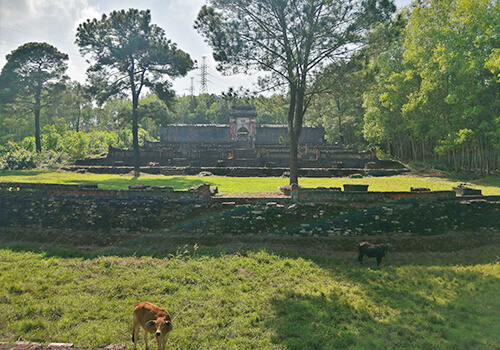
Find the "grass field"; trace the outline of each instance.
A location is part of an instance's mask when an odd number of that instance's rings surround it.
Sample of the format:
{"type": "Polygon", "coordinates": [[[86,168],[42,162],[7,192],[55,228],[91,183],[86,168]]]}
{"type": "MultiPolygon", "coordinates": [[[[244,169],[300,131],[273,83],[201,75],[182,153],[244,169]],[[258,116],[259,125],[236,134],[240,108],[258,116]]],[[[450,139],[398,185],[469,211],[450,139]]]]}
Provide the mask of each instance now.
{"type": "Polygon", "coordinates": [[[195,249],[168,258],[134,257],[62,258],[39,253],[0,250],[0,340],[13,341],[20,339],[42,342],[73,342],[78,346],[96,346],[106,343],[122,343],[131,348],[131,314],[134,303],[147,300],[167,308],[175,318],[174,327],[168,345],[169,349],[470,349],[497,349],[500,342],[500,266],[495,249],[482,248],[478,251],[461,254],[419,254],[402,259],[394,257],[379,269],[369,262],[362,268],[351,259],[312,259],[282,256],[263,251],[221,255],[197,256],[195,249]]]}
{"type": "MultiPolygon", "coordinates": [[[[119,343],[131,348],[132,310],[136,302],[149,301],[168,309],[175,319],[167,349],[239,349],[308,350],[357,349],[498,349],[500,340],[500,286],[499,233],[487,231],[467,232],[418,237],[398,235],[377,238],[394,244],[379,269],[372,259],[361,266],[356,262],[355,242],[361,237],[282,237],[247,235],[240,237],[181,236],[171,232],[137,233],[131,240],[114,247],[93,247],[91,254],[83,247],[72,247],[72,240],[86,232],[45,232],[56,235],[67,243],[62,247],[55,245],[52,239],[46,244],[0,240],[0,341],[73,342],[76,346],[94,347],[107,343],[119,343]]],[[[134,177],[33,171],[29,172],[0,172],[0,181],[68,183],[97,182],[101,188],[126,188],[131,184],[168,185],[180,190],[207,181],[225,194],[275,192],[277,187],[288,182],[282,178],[176,177],[148,176],[134,177]]],[[[460,182],[440,178],[397,176],[388,178],[338,179],[299,179],[304,187],[337,187],[347,183],[367,183],[372,191],[407,191],[411,186],[428,187],[434,190],[449,190],[460,182]]],[[[486,194],[500,194],[500,182],[494,178],[473,183],[486,194]]],[[[156,344],[150,342],[152,350],[156,350],[156,344]]]]}
{"type": "MultiPolygon", "coordinates": [[[[138,178],[119,175],[81,174],[59,171],[0,171],[0,182],[39,182],[69,184],[75,184],[87,182],[97,182],[100,188],[119,189],[126,189],[129,185],[138,183],[153,186],[172,186],[177,190],[184,190],[194,185],[208,183],[212,186],[218,186],[220,193],[230,195],[248,193],[266,192],[271,193],[276,192],[278,187],[288,183],[288,179],[279,177],[225,177],[213,176],[209,177],[189,176],[177,176],[143,175],[138,178]]],[[[445,178],[405,175],[389,177],[367,177],[359,179],[349,178],[299,178],[300,185],[311,188],[316,187],[340,187],[344,184],[369,184],[369,191],[409,191],[411,187],[427,187],[434,191],[443,190],[450,190],[461,183],[460,181],[445,179],[445,178]]],[[[482,180],[478,180],[470,184],[474,188],[481,189],[484,195],[500,195],[500,178],[490,178],[482,180]]]]}

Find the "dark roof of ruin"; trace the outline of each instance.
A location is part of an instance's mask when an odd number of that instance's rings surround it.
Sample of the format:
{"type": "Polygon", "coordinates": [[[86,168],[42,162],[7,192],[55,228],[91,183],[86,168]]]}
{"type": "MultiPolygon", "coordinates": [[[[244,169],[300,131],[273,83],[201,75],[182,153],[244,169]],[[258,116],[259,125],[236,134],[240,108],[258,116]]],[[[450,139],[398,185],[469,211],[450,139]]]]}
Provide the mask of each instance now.
{"type": "MultiPolygon", "coordinates": [[[[263,128],[261,127],[270,128],[287,128],[287,125],[283,124],[257,124],[257,128],[263,128]]],[[[314,129],[315,128],[322,128],[321,126],[317,126],[303,125],[302,128],[314,129]]]]}
{"type": "MultiPolygon", "coordinates": [[[[203,128],[210,127],[225,128],[229,128],[229,124],[170,124],[166,126],[167,128],[176,127],[188,127],[203,128]]],[[[257,124],[256,127],[259,128],[287,128],[287,125],[283,124],[257,124]]],[[[301,128],[315,129],[313,128],[321,128],[321,126],[314,126],[305,125],[301,128]]]]}
{"type": "Polygon", "coordinates": [[[257,117],[257,115],[256,110],[254,106],[241,106],[237,107],[232,107],[232,112],[231,110],[230,116],[235,117],[257,117]]]}
{"type": "Polygon", "coordinates": [[[206,127],[212,127],[227,128],[230,126],[227,124],[170,124],[166,126],[167,128],[174,127],[195,127],[199,128],[206,127]]]}

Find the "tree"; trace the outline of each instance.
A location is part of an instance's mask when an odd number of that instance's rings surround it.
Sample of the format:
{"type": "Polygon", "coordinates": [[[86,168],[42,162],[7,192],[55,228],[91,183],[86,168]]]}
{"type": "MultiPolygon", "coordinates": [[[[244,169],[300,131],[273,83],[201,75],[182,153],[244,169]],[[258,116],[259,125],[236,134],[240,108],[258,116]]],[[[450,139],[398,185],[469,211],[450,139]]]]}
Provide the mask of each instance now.
{"type": "Polygon", "coordinates": [[[0,89],[2,92],[2,101],[14,104],[21,109],[29,110],[34,113],[35,121],[35,133],[36,151],[41,153],[40,126],[40,116],[41,110],[49,104],[55,96],[54,91],[63,86],[62,82],[66,79],[65,73],[67,69],[67,65],[68,55],[60,52],[55,47],[45,43],[39,43],[31,42],[21,46],[6,56],[7,62],[3,68],[0,77],[0,89]]]}
{"type": "Polygon", "coordinates": [[[441,156],[450,155],[453,160],[454,169],[477,170],[487,172],[494,167],[498,167],[498,156],[489,157],[488,155],[498,155],[499,135],[497,126],[500,107],[499,85],[489,63],[499,45],[500,13],[500,2],[493,0],[426,0],[414,8],[406,31],[404,59],[412,67],[407,74],[419,77],[420,82],[415,90],[409,97],[408,103],[403,106],[403,112],[410,118],[431,125],[430,131],[439,142],[435,149],[441,156]]]}
{"type": "Polygon", "coordinates": [[[406,22],[393,46],[376,56],[372,63],[376,68],[376,84],[365,96],[365,136],[372,141],[387,144],[387,151],[404,161],[426,161],[432,159],[455,170],[477,171],[485,173],[499,167],[500,134],[498,126],[498,118],[500,107],[498,74],[499,69],[498,52],[498,33],[500,26],[500,2],[493,0],[426,0],[414,4],[411,12],[402,23],[406,22]]]}
{"type": "Polygon", "coordinates": [[[364,92],[369,89],[369,82],[363,71],[363,64],[362,57],[355,57],[351,59],[333,63],[325,68],[319,76],[315,83],[318,89],[322,89],[322,93],[317,95],[310,108],[310,113],[317,124],[321,125],[325,128],[327,140],[335,141],[341,146],[359,146],[367,144],[362,135],[362,126],[364,111],[362,107],[362,97],[364,92]]]}
{"type": "Polygon", "coordinates": [[[114,11],[108,16],[104,14],[100,20],[95,19],[86,21],[78,26],[76,37],[76,42],[82,54],[91,56],[93,63],[87,71],[90,82],[99,101],[103,102],[113,96],[122,96],[128,92],[132,100],[132,126],[134,158],[134,175],[139,177],[140,163],[140,156],[138,134],[138,124],[139,116],[138,109],[140,96],[144,88],[148,88],[155,92],[159,98],[168,103],[173,98],[174,93],[171,89],[172,84],[166,77],[185,76],[194,64],[189,55],[183,51],[177,48],[176,44],[167,39],[163,29],[151,23],[150,10],[142,11],[134,9],[127,10],[114,11]]]}
{"type": "Polygon", "coordinates": [[[270,85],[286,86],[289,99],[287,118],[290,146],[290,183],[298,183],[298,141],[302,128],[304,117],[315,91],[310,89],[314,75],[328,59],[336,57],[347,57],[364,39],[367,33],[375,23],[385,20],[396,10],[391,0],[365,0],[361,1],[325,0],[211,0],[199,12],[195,27],[207,40],[214,50],[214,57],[219,63],[218,69],[229,71],[236,71],[241,68],[245,71],[258,70],[270,73],[270,85]]]}

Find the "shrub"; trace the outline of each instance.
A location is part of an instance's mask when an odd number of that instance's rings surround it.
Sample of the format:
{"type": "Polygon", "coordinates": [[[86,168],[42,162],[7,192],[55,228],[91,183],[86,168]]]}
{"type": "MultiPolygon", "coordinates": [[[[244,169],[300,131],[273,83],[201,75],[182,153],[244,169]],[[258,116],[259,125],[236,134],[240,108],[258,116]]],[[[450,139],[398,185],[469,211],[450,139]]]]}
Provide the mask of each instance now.
{"type": "Polygon", "coordinates": [[[67,164],[70,160],[68,154],[62,152],[58,152],[50,150],[47,150],[35,155],[36,168],[58,168],[62,164],[67,164]]]}
{"type": "Polygon", "coordinates": [[[87,134],[82,132],[68,131],[63,134],[60,142],[61,146],[61,150],[68,155],[71,160],[81,159],[85,157],[89,148],[89,138],[87,134]]]}
{"type": "Polygon", "coordinates": [[[19,149],[12,150],[3,155],[0,159],[0,169],[19,170],[24,170],[36,168],[35,154],[34,153],[21,148],[17,148],[19,149]]]}

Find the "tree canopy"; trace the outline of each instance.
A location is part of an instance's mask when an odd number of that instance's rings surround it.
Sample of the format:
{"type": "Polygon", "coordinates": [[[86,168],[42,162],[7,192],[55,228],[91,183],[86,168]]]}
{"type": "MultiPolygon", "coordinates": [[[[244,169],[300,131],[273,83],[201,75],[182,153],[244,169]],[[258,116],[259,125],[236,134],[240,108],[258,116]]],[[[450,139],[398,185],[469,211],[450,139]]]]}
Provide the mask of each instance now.
{"type": "Polygon", "coordinates": [[[167,39],[163,29],[151,23],[151,15],[149,10],[141,11],[134,9],[114,11],[108,15],[104,14],[101,19],[88,20],[80,25],[77,30],[76,41],[82,54],[90,56],[92,63],[87,72],[90,83],[99,101],[103,102],[111,97],[127,95],[132,98],[132,122],[133,144],[135,159],[135,175],[139,175],[140,159],[138,133],[138,122],[139,114],[137,110],[141,93],[145,87],[153,90],[161,100],[168,103],[174,95],[169,78],[186,75],[194,64],[189,55],[183,51],[177,48],[176,44],[167,39]]]}
{"type": "Polygon", "coordinates": [[[214,57],[219,63],[219,69],[227,71],[242,70],[246,72],[257,70],[269,72],[268,84],[286,87],[289,100],[289,105],[287,117],[290,140],[290,183],[298,183],[298,141],[302,128],[304,115],[309,107],[314,91],[310,89],[314,76],[328,59],[345,58],[364,41],[367,34],[374,24],[389,18],[396,8],[390,0],[341,1],[337,0],[292,0],[288,1],[276,0],[211,0],[200,9],[195,26],[214,50],[214,57]]]}
{"type": "Polygon", "coordinates": [[[60,85],[66,78],[65,73],[67,69],[67,65],[68,55],[61,52],[56,48],[46,43],[29,42],[21,46],[6,56],[7,62],[3,68],[0,77],[0,90],[1,98],[4,103],[15,103],[17,107],[30,111],[34,114],[35,124],[35,132],[36,148],[37,152],[41,152],[40,129],[40,113],[42,109],[50,103],[54,96],[54,89],[60,85]]]}
{"type": "Polygon", "coordinates": [[[450,157],[456,172],[460,169],[485,171],[499,166],[498,149],[500,144],[499,123],[498,119],[500,107],[498,76],[499,67],[497,59],[498,39],[500,24],[500,4],[496,0],[428,0],[417,3],[408,18],[408,24],[404,29],[397,44],[375,60],[379,74],[377,86],[365,95],[365,136],[372,141],[386,143],[390,152],[402,159],[424,160],[438,155],[443,160],[450,157]]]}

